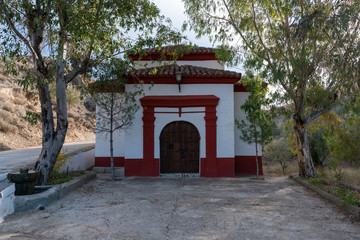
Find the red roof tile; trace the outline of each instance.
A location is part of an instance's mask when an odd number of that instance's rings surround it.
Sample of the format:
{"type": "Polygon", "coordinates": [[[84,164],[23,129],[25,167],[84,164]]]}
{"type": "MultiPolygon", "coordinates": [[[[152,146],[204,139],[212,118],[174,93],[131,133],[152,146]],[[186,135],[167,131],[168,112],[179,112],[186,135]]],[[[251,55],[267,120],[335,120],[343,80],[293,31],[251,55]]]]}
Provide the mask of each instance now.
{"type": "Polygon", "coordinates": [[[127,77],[138,77],[142,78],[143,77],[149,78],[170,77],[174,77],[176,72],[182,72],[182,76],[185,77],[208,78],[228,78],[241,79],[241,74],[236,72],[209,68],[193,66],[191,65],[184,65],[180,66],[176,64],[169,65],[155,68],[150,68],[140,69],[128,72],[124,75],[127,77]]]}
{"type": "Polygon", "coordinates": [[[167,46],[160,48],[154,48],[144,49],[138,52],[128,52],[128,54],[132,60],[157,60],[164,57],[168,60],[172,60],[176,58],[179,60],[190,60],[193,58],[200,60],[216,60],[215,49],[211,48],[193,46],[179,45],[174,45],[172,46],[167,46]]]}

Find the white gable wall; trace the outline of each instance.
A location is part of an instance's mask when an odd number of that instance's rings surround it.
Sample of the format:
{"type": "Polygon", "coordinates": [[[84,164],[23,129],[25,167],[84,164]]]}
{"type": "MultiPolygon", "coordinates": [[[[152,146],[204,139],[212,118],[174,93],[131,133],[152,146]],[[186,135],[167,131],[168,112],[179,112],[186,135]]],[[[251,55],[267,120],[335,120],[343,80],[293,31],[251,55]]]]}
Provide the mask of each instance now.
{"type": "MultiPolygon", "coordinates": [[[[235,155],[238,156],[255,156],[256,153],[255,148],[255,144],[249,144],[240,139],[241,132],[239,128],[235,125],[235,132],[234,130],[235,136],[235,155]]],[[[235,119],[238,119],[241,123],[241,119],[242,120],[246,121],[246,117],[244,111],[240,108],[242,104],[243,105],[250,94],[249,92],[235,92],[234,95],[234,109],[235,119]]],[[[262,150],[261,145],[258,145],[258,155],[261,156],[262,154],[262,150]]]]}
{"type": "MultiPolygon", "coordinates": [[[[175,96],[184,95],[214,95],[220,98],[217,108],[217,114],[218,118],[217,123],[217,157],[231,158],[234,157],[234,99],[233,84],[185,84],[181,85],[181,93],[178,89],[178,85],[174,84],[156,84],[152,88],[150,84],[144,84],[143,87],[145,95],[154,95],[152,96],[169,95],[175,96]]],[[[189,121],[197,127],[201,137],[200,148],[200,156],[205,158],[205,126],[204,113],[191,113],[189,114],[184,114],[180,117],[176,114],[156,114],[154,139],[155,149],[155,158],[159,158],[159,136],[163,127],[170,122],[180,120],[189,121]]],[[[142,107],[136,114],[132,126],[126,130],[125,153],[125,159],[139,159],[143,157],[143,136],[142,107]]],[[[133,91],[135,86],[131,83],[126,86],[126,91],[133,91]]],[[[140,105],[139,99],[144,96],[139,96],[137,102],[140,105]]],[[[182,111],[187,111],[185,107],[182,111]]]]}

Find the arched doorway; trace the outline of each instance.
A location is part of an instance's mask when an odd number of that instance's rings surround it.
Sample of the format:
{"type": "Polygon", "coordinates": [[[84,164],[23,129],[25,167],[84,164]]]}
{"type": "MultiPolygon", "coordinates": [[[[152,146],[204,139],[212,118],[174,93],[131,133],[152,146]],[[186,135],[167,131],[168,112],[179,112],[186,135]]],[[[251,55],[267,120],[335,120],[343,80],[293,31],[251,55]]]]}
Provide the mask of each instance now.
{"type": "Polygon", "coordinates": [[[192,124],[188,122],[184,121],[176,121],[168,124],[164,127],[160,135],[160,173],[199,173],[199,148],[200,136],[198,131],[196,127],[192,124]]]}

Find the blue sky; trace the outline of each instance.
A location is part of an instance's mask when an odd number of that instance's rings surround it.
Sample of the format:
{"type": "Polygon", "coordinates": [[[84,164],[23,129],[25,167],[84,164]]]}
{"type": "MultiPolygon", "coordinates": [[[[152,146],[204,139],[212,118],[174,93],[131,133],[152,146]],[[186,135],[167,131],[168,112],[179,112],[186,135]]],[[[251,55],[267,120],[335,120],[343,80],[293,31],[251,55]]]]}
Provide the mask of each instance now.
{"type": "MultiPolygon", "coordinates": [[[[181,25],[182,27],[183,22],[187,20],[187,18],[185,14],[185,10],[183,2],[180,0],[152,0],[158,7],[161,11],[161,14],[171,19],[173,25],[177,30],[181,30],[181,25]]],[[[197,35],[195,33],[191,31],[186,31],[188,32],[184,33],[191,42],[199,46],[208,47],[212,47],[212,45],[206,36],[200,39],[196,39],[195,35],[197,35]]]]}
{"type": "MultiPolygon", "coordinates": [[[[185,13],[184,14],[185,10],[183,2],[180,0],[152,0],[158,7],[160,10],[162,15],[171,19],[173,25],[177,30],[181,30],[181,25],[182,27],[183,22],[187,20],[187,17],[185,13]]],[[[184,33],[191,42],[199,46],[206,47],[212,47],[212,44],[207,37],[203,37],[200,39],[196,39],[196,34],[192,31],[188,31],[184,33]]],[[[224,67],[227,69],[233,71],[240,72],[244,72],[242,66],[238,66],[236,67],[230,67],[232,68],[224,67]]]]}

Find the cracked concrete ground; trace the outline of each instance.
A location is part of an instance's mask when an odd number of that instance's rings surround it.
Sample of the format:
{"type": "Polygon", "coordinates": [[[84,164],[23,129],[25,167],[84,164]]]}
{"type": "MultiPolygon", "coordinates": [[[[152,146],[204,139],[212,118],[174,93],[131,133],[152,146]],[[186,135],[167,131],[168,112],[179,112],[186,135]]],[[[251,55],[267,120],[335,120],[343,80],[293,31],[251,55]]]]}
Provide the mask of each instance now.
{"type": "Polygon", "coordinates": [[[90,182],[42,211],[37,210],[20,213],[7,217],[4,223],[0,224],[0,239],[156,239],[314,239],[360,239],[360,223],[352,222],[330,204],[320,199],[291,180],[286,178],[268,178],[264,181],[255,181],[248,178],[214,179],[195,178],[191,179],[129,178],[114,182],[105,180],[103,175],[100,179],[90,182]]]}

